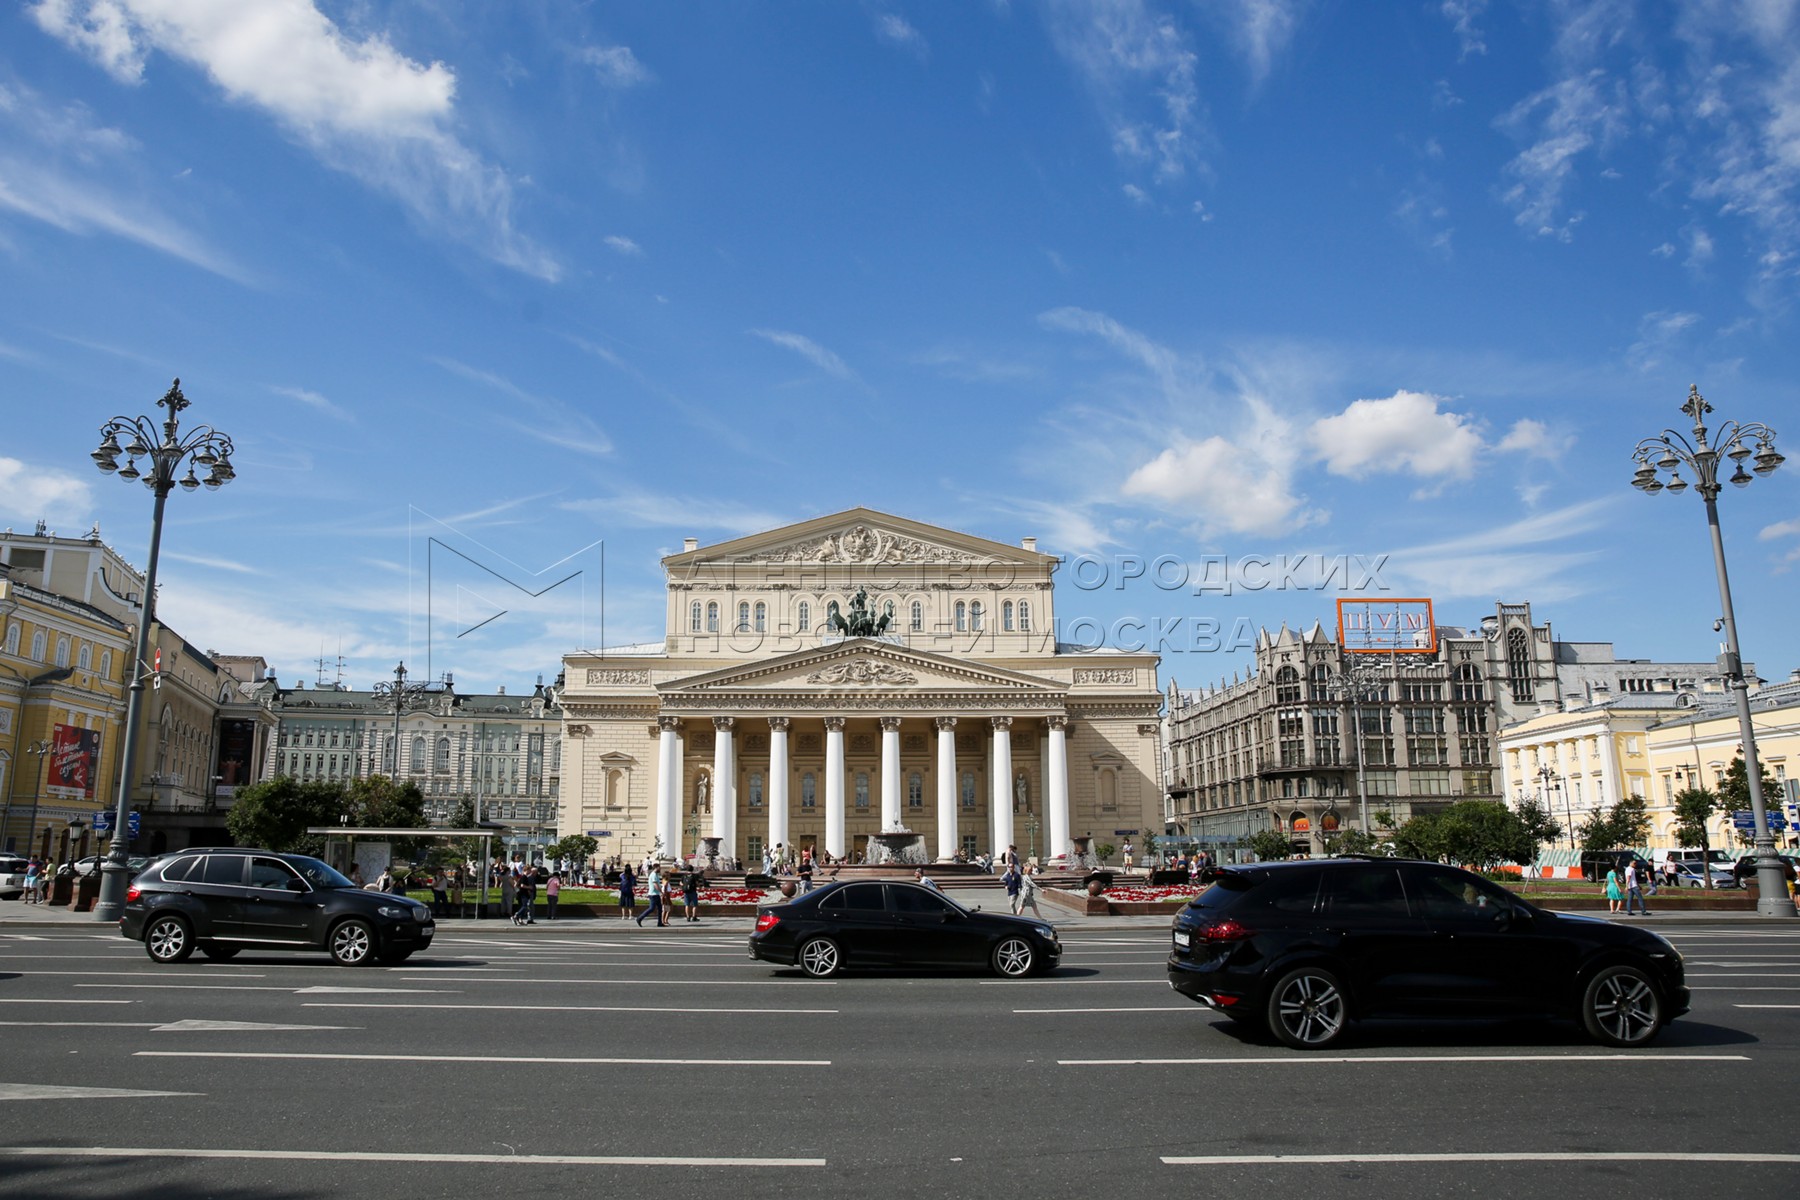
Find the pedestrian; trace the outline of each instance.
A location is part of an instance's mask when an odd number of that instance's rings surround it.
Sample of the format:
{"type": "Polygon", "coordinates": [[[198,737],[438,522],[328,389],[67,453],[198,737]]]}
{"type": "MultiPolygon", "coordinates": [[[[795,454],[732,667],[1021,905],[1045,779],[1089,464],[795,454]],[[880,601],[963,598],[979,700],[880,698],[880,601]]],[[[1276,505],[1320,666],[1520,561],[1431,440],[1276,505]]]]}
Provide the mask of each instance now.
{"type": "Polygon", "coordinates": [[[453,869],[449,872],[448,883],[448,894],[450,906],[450,915],[460,918],[462,914],[463,898],[463,872],[459,869],[453,869]]]}
{"type": "Polygon", "coordinates": [[[619,883],[620,915],[621,920],[629,919],[635,913],[636,901],[636,877],[630,865],[625,863],[621,872],[619,883]]]}
{"type": "Polygon", "coordinates": [[[38,892],[40,880],[42,876],[42,865],[35,854],[29,860],[23,882],[23,895],[26,903],[35,904],[39,902],[38,892]]]}
{"type": "Polygon", "coordinates": [[[941,891],[939,885],[925,871],[923,867],[915,868],[914,881],[935,891],[941,891]]]}
{"type": "Polygon", "coordinates": [[[648,900],[648,904],[644,912],[636,917],[635,924],[640,928],[647,917],[655,918],[654,924],[660,926],[663,906],[663,882],[658,865],[651,863],[645,876],[645,889],[648,900]]]}
{"type": "Polygon", "coordinates": [[[809,893],[813,888],[814,864],[811,849],[802,851],[799,868],[799,873],[802,893],[809,893]]]}
{"type": "Polygon", "coordinates": [[[516,890],[514,877],[511,873],[503,868],[499,873],[498,884],[500,892],[501,911],[510,917],[516,916],[516,890]]]}
{"type": "Polygon", "coordinates": [[[376,892],[391,893],[394,885],[394,878],[390,869],[384,869],[377,879],[375,887],[376,892]]]}
{"type": "Polygon", "coordinates": [[[361,889],[366,887],[365,880],[359,863],[352,863],[349,872],[348,877],[357,889],[361,889]]]}
{"type": "Polygon", "coordinates": [[[559,873],[553,872],[546,881],[544,889],[547,907],[547,919],[553,923],[556,918],[556,912],[559,894],[562,885],[559,873]]]}
{"type": "Polygon", "coordinates": [[[1616,865],[1606,874],[1605,885],[1605,894],[1609,904],[1609,914],[1618,915],[1624,895],[1621,876],[1616,865]]]}
{"type": "Polygon", "coordinates": [[[1634,915],[1634,911],[1640,915],[1651,915],[1644,895],[1642,878],[1637,858],[1633,856],[1626,864],[1624,878],[1626,892],[1625,915],[1634,915]]]}
{"type": "Polygon", "coordinates": [[[671,924],[676,896],[677,882],[672,869],[668,872],[658,871],[663,881],[663,902],[657,923],[658,927],[666,927],[671,924]]]}
{"type": "Polygon", "coordinates": [[[1028,907],[1040,920],[1044,917],[1038,906],[1039,887],[1034,877],[1037,867],[1027,864],[1020,877],[1020,890],[1015,910],[1016,915],[1022,915],[1028,907]]]}
{"type": "Polygon", "coordinates": [[[1123,866],[1123,871],[1126,875],[1131,873],[1133,847],[1131,842],[1128,838],[1123,844],[1122,850],[1123,866]]]}
{"type": "Polygon", "coordinates": [[[441,867],[433,870],[430,879],[434,915],[441,917],[447,915],[448,901],[448,883],[445,870],[441,867]]]}
{"type": "Polygon", "coordinates": [[[1018,914],[1020,910],[1021,883],[1022,875],[1018,868],[1008,863],[1002,878],[1002,882],[1008,896],[1011,910],[1014,915],[1018,914]]]}
{"type": "Polygon", "coordinates": [[[700,883],[700,872],[690,867],[685,873],[683,881],[683,897],[686,920],[690,923],[699,923],[700,883]]]}

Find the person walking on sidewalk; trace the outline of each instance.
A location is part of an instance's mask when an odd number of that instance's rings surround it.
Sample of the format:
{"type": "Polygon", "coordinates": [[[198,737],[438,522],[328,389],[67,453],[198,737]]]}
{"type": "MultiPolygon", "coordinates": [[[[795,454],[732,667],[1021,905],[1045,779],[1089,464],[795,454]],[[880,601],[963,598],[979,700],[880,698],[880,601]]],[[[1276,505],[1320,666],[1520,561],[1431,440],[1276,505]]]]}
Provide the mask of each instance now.
{"type": "Polygon", "coordinates": [[[560,875],[553,872],[545,883],[544,889],[547,907],[547,919],[552,922],[556,919],[556,912],[561,883],[560,875]]]}
{"type": "Polygon", "coordinates": [[[1020,911],[1022,879],[1023,877],[1019,868],[1009,863],[1002,877],[1002,881],[1009,899],[1009,904],[1013,914],[1018,915],[1020,911]]]}
{"type": "Polygon", "coordinates": [[[1605,894],[1609,904],[1609,914],[1616,915],[1620,912],[1620,908],[1624,895],[1621,877],[1616,865],[1607,872],[1605,880],[1605,894]]]}
{"type": "Polygon", "coordinates": [[[536,869],[532,866],[527,864],[520,873],[517,882],[517,906],[514,913],[514,923],[521,925],[535,924],[535,902],[537,887],[536,869]]]}
{"type": "Polygon", "coordinates": [[[1624,875],[1626,897],[1625,915],[1634,915],[1634,907],[1642,915],[1650,915],[1644,895],[1642,878],[1638,863],[1635,857],[1627,862],[1624,875]]]}
{"type": "Polygon", "coordinates": [[[653,863],[649,866],[645,879],[645,889],[648,900],[648,904],[644,912],[636,917],[635,924],[640,928],[647,917],[655,918],[655,924],[660,926],[663,906],[663,882],[659,867],[653,863]]]}
{"type": "Polygon", "coordinates": [[[1019,882],[1020,889],[1014,911],[1018,915],[1022,915],[1027,907],[1041,920],[1043,915],[1038,905],[1039,886],[1034,877],[1038,868],[1028,863],[1023,869],[1019,882]]]}
{"type": "Polygon", "coordinates": [[[683,896],[686,920],[690,923],[699,923],[700,883],[700,871],[691,867],[684,873],[683,884],[683,896]]]}
{"type": "Polygon", "coordinates": [[[34,904],[39,903],[39,887],[43,872],[42,865],[35,854],[29,859],[22,883],[23,887],[22,897],[25,903],[34,904]]]}
{"type": "Polygon", "coordinates": [[[620,920],[630,919],[634,915],[636,906],[636,889],[637,879],[631,866],[628,862],[622,868],[619,884],[620,920]]]}

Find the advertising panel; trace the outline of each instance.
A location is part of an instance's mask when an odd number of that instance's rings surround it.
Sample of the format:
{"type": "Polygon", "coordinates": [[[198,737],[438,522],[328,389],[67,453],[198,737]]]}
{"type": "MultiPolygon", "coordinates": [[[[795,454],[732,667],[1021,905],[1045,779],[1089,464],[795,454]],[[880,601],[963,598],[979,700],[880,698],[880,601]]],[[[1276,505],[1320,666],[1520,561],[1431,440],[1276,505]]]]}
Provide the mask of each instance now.
{"type": "Polygon", "coordinates": [[[1338,641],[1343,650],[1350,653],[1434,653],[1438,647],[1431,599],[1425,598],[1384,598],[1379,600],[1341,599],[1337,600],[1338,641]]]}
{"type": "Polygon", "coordinates": [[[219,787],[238,787],[251,782],[250,771],[254,756],[255,722],[247,719],[232,719],[220,721],[220,739],[217,775],[219,787]]]}
{"type": "Polygon", "coordinates": [[[53,727],[51,756],[46,768],[44,791],[47,795],[78,799],[94,799],[101,742],[101,731],[59,724],[53,727]]]}

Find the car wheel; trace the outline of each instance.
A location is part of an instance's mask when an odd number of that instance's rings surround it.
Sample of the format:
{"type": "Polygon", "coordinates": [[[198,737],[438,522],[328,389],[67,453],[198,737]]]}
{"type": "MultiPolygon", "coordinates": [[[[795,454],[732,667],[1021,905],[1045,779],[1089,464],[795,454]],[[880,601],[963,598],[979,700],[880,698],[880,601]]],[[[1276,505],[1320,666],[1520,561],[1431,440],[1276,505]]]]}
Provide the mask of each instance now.
{"type": "Polygon", "coordinates": [[[1660,997],[1646,973],[1635,966],[1621,965],[1602,969],[1588,983],[1583,994],[1581,1009],[1582,1023],[1591,1037],[1605,1044],[1618,1047],[1631,1047],[1645,1044],[1655,1036],[1662,1024],[1662,1007],[1660,997]]]}
{"type": "Polygon", "coordinates": [[[1348,1005],[1341,983],[1333,973],[1318,967],[1301,967],[1284,974],[1271,990],[1266,1013],[1268,1026],[1282,1042],[1297,1049],[1322,1049],[1335,1043],[1345,1031],[1348,1019],[1348,1005]]]}
{"type": "Polygon", "coordinates": [[[993,950],[990,961],[993,969],[997,974],[1007,977],[1018,978],[1028,975],[1035,965],[1036,955],[1030,943],[1022,937],[1009,937],[1002,940],[993,950]]]}
{"type": "Polygon", "coordinates": [[[168,915],[152,918],[145,930],[144,939],[148,956],[158,963],[176,963],[186,960],[194,950],[194,940],[187,922],[180,917],[168,915]]]}
{"type": "Polygon", "coordinates": [[[329,943],[329,950],[332,957],[340,966],[363,966],[375,961],[376,942],[372,928],[365,922],[359,919],[351,919],[343,922],[332,930],[329,943]]]}
{"type": "Polygon", "coordinates": [[[241,947],[233,945],[221,945],[216,943],[202,942],[198,947],[203,956],[214,961],[224,961],[235,957],[240,951],[241,947]]]}
{"type": "Polygon", "coordinates": [[[841,953],[837,944],[830,939],[821,937],[809,940],[800,947],[798,958],[801,969],[807,974],[816,978],[825,978],[836,974],[841,967],[841,953]]]}

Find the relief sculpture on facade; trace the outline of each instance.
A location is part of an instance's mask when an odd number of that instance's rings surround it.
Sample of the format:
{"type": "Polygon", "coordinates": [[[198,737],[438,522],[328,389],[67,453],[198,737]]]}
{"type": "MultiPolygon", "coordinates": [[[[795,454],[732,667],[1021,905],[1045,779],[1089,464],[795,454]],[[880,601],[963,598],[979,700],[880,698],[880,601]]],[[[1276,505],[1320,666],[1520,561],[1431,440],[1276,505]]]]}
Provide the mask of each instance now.
{"type": "Polygon", "coordinates": [[[887,533],[859,524],[841,532],[743,559],[738,561],[833,563],[869,565],[893,563],[940,563],[969,564],[983,561],[978,556],[900,535],[887,533]]]}
{"type": "Polygon", "coordinates": [[[650,683],[650,672],[646,669],[588,669],[586,682],[590,685],[642,685],[650,683]]]}
{"type": "Polygon", "coordinates": [[[891,664],[859,659],[850,662],[835,664],[807,676],[804,682],[828,684],[868,684],[907,685],[917,682],[917,675],[891,664]]]}
{"type": "Polygon", "coordinates": [[[1074,684],[1118,684],[1129,685],[1136,682],[1136,672],[1129,668],[1100,668],[1098,669],[1076,669],[1073,678],[1074,684]]]}

